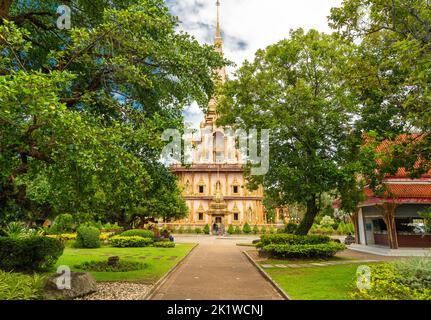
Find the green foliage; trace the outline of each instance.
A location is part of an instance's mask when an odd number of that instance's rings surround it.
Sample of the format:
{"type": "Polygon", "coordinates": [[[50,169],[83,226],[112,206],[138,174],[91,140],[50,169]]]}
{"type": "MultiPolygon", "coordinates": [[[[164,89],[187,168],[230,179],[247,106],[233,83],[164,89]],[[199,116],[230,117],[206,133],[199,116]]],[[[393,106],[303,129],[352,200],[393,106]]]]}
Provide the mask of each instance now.
{"type": "Polygon", "coordinates": [[[10,222],[3,230],[6,235],[7,236],[11,238],[20,238],[25,237],[29,235],[29,231],[27,227],[21,222],[10,222]]]}
{"type": "Polygon", "coordinates": [[[198,228],[194,228],[196,229],[194,230],[196,234],[203,234],[203,230],[201,228],[197,227],[198,228]]]}
{"type": "Polygon", "coordinates": [[[210,228],[209,224],[206,224],[203,230],[204,234],[209,235],[210,233],[210,228]]]}
{"type": "Polygon", "coordinates": [[[252,230],[249,224],[246,222],[244,225],[242,230],[244,234],[249,234],[253,231],[252,230]]]}
{"type": "Polygon", "coordinates": [[[31,276],[17,273],[7,272],[0,271],[0,300],[36,300],[41,298],[41,277],[36,274],[31,276]]]}
{"type": "Polygon", "coordinates": [[[257,234],[259,233],[259,229],[257,225],[254,225],[252,232],[252,233],[256,235],[257,234]]]}
{"type": "MultiPolygon", "coordinates": [[[[364,300],[431,300],[431,290],[430,281],[431,277],[430,258],[417,258],[401,262],[389,263],[371,266],[370,281],[370,289],[357,289],[352,295],[353,298],[364,300]]],[[[356,281],[360,280],[357,277],[356,281]]],[[[358,277],[362,275],[358,274],[358,277]]]]}
{"type": "Polygon", "coordinates": [[[335,222],[333,218],[329,216],[325,216],[321,219],[320,224],[321,226],[326,227],[331,227],[333,226],[335,222]]]}
{"type": "Polygon", "coordinates": [[[242,232],[241,227],[240,226],[236,226],[234,230],[234,234],[241,234],[242,232]]]}
{"type": "Polygon", "coordinates": [[[233,225],[231,225],[233,224],[229,225],[227,232],[227,233],[231,235],[235,233],[235,230],[233,225]]]}
{"type": "Polygon", "coordinates": [[[264,226],[263,226],[260,231],[262,234],[266,234],[267,232],[267,228],[264,226]]]}
{"type": "Polygon", "coordinates": [[[174,242],[166,241],[162,241],[160,242],[156,242],[152,245],[155,247],[162,248],[174,248],[176,246],[174,242]]]}
{"type": "Polygon", "coordinates": [[[80,226],[77,230],[77,237],[75,242],[74,245],[76,248],[98,248],[101,246],[100,239],[100,232],[98,228],[90,226],[80,226]]]}
{"type": "Polygon", "coordinates": [[[298,225],[294,223],[290,223],[286,225],[284,229],[284,232],[288,234],[294,234],[296,232],[298,225]]]}
{"type": "Polygon", "coordinates": [[[183,234],[185,231],[183,226],[180,226],[178,230],[177,229],[178,234],[183,234]]]}
{"type": "Polygon", "coordinates": [[[73,266],[76,268],[85,271],[104,272],[125,272],[142,270],[148,267],[148,265],[144,263],[133,261],[126,261],[120,260],[118,265],[109,265],[107,261],[88,261],[78,265],[73,266]]]}
{"type": "Polygon", "coordinates": [[[278,233],[277,232],[276,228],[275,228],[271,226],[269,229],[269,233],[272,234],[278,233]]]}
{"type": "Polygon", "coordinates": [[[154,232],[150,230],[138,229],[134,229],[132,230],[128,230],[120,234],[120,236],[125,237],[131,237],[138,236],[140,237],[154,239],[154,232]]]}
{"type": "Polygon", "coordinates": [[[292,234],[275,234],[273,235],[262,235],[260,241],[260,246],[265,246],[271,244],[279,244],[294,245],[323,244],[328,243],[332,240],[328,236],[314,235],[301,236],[292,234]]]}
{"type": "Polygon", "coordinates": [[[329,258],[333,256],[338,252],[346,249],[345,245],[333,242],[327,242],[329,243],[315,244],[301,244],[297,245],[285,244],[270,244],[263,246],[263,251],[267,253],[272,257],[285,258],[309,259],[318,258],[329,258]]]}
{"type": "Polygon", "coordinates": [[[342,222],[338,225],[337,232],[338,233],[344,235],[351,234],[351,235],[355,234],[355,229],[353,223],[348,223],[342,222]]]}
{"type": "Polygon", "coordinates": [[[426,231],[426,232],[431,233],[431,208],[427,208],[427,209],[417,213],[424,219],[424,220],[426,231]]]}
{"type": "Polygon", "coordinates": [[[320,33],[313,29],[308,32],[299,29],[291,31],[288,38],[257,52],[253,62],[245,62],[223,89],[223,95],[218,110],[221,116],[218,122],[223,125],[231,125],[247,130],[252,127],[258,130],[268,129],[272,130],[269,148],[269,155],[271,162],[268,173],[263,176],[251,175],[250,168],[245,171],[252,189],[262,184],[269,198],[277,204],[296,203],[307,208],[304,217],[296,232],[303,235],[307,234],[319,210],[322,194],[332,192],[346,179],[343,159],[350,151],[346,141],[350,133],[351,114],[356,106],[350,98],[349,90],[340,84],[344,75],[343,69],[353,45],[339,37],[320,33]]]}
{"type": "Polygon", "coordinates": [[[73,216],[70,214],[59,214],[55,219],[52,226],[49,230],[50,233],[58,234],[67,233],[71,233],[75,231],[76,231],[76,225],[73,216]]]}
{"type": "Polygon", "coordinates": [[[7,271],[47,271],[54,266],[58,259],[62,255],[64,248],[64,244],[59,240],[46,237],[36,236],[30,236],[32,237],[20,238],[14,238],[0,237],[0,269],[7,271]]]}
{"type": "Polygon", "coordinates": [[[124,229],[120,226],[119,226],[117,222],[113,223],[114,224],[107,222],[109,223],[104,224],[102,228],[102,230],[115,231],[120,231],[124,229]]]}
{"type": "Polygon", "coordinates": [[[29,5],[19,1],[2,2],[0,16],[9,20],[2,19],[0,25],[0,70],[0,100],[2,104],[0,111],[0,223],[26,217],[33,219],[69,211],[73,215],[90,211],[94,217],[108,215],[111,222],[132,223],[135,218],[182,218],[187,211],[174,175],[159,161],[161,152],[165,145],[161,133],[168,128],[183,129],[182,108],[194,101],[205,107],[214,90],[213,71],[227,63],[209,45],[201,45],[188,34],[178,31],[178,19],[172,16],[163,0],[122,0],[93,2],[86,0],[78,0],[73,3],[73,29],[59,30],[55,28],[57,4],[50,1],[35,0],[29,5]]]}
{"type": "Polygon", "coordinates": [[[127,248],[132,247],[146,247],[151,245],[155,241],[151,238],[145,238],[138,236],[129,236],[125,237],[121,236],[115,236],[111,238],[110,237],[110,242],[113,247],[127,248]]]}

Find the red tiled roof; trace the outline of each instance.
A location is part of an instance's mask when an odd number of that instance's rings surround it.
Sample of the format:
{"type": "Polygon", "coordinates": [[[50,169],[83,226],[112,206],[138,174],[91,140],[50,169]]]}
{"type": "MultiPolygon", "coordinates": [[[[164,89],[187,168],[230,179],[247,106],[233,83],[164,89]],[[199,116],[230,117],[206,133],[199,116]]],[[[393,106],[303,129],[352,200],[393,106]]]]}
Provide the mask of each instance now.
{"type": "MultiPolygon", "coordinates": [[[[401,184],[386,184],[387,192],[385,192],[384,196],[377,198],[431,198],[431,184],[424,184],[410,183],[406,182],[401,184]]],[[[375,197],[375,195],[371,189],[365,187],[365,193],[367,197],[375,197]]]]}

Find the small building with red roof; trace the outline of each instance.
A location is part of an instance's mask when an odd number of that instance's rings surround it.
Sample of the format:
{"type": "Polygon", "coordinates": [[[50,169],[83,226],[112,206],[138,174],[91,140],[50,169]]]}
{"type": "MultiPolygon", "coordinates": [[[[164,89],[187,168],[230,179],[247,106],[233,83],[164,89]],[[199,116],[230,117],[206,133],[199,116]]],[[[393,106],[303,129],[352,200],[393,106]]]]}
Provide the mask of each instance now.
{"type": "MultiPolygon", "coordinates": [[[[392,249],[405,248],[431,248],[431,234],[427,232],[422,213],[431,209],[431,171],[417,179],[411,179],[404,168],[399,168],[395,175],[389,175],[385,176],[383,183],[385,191],[381,194],[377,194],[367,185],[364,190],[365,196],[365,200],[359,204],[358,211],[353,217],[356,230],[356,240],[357,244],[372,246],[380,246],[392,249]]],[[[394,142],[383,142],[377,149],[378,152],[386,153],[392,144],[409,139],[413,140],[418,139],[418,136],[409,136],[406,135],[398,137],[394,142]]]]}

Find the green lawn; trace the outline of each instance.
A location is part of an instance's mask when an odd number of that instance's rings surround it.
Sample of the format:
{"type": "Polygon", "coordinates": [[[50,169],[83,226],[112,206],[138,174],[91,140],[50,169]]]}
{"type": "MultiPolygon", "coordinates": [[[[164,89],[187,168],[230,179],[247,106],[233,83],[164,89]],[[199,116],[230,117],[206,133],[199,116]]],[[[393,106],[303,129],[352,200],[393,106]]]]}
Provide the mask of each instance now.
{"type": "Polygon", "coordinates": [[[137,248],[120,248],[104,247],[96,249],[82,249],[66,248],[57,263],[57,267],[62,265],[69,266],[72,271],[85,271],[74,267],[88,261],[106,261],[111,256],[119,256],[121,260],[137,261],[147,264],[146,268],[142,270],[126,272],[90,272],[97,281],[129,281],[147,283],[154,283],[159,279],[182,259],[194,246],[194,244],[177,244],[175,248],[157,248],[153,247],[137,248]]]}
{"type": "Polygon", "coordinates": [[[351,300],[350,294],[354,289],[354,281],[357,269],[360,263],[350,264],[319,267],[295,268],[280,269],[276,268],[264,269],[281,288],[294,300],[351,300]]]}

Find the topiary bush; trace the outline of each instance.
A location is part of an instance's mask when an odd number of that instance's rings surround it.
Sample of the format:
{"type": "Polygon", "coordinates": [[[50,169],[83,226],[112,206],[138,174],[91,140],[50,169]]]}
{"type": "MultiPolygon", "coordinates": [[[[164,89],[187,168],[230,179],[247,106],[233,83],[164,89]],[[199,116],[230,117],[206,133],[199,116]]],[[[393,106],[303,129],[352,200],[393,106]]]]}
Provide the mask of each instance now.
{"type": "Polygon", "coordinates": [[[177,245],[173,242],[164,241],[162,242],[156,242],[152,245],[155,247],[164,248],[173,248],[177,245]]]}
{"type": "Polygon", "coordinates": [[[266,234],[267,232],[267,228],[264,226],[263,226],[260,231],[261,234],[266,234]]]}
{"type": "Polygon", "coordinates": [[[131,229],[133,230],[128,230],[126,231],[121,233],[120,236],[125,237],[137,237],[135,236],[146,238],[154,239],[154,232],[150,230],[138,229],[131,229]]]}
{"type": "Polygon", "coordinates": [[[154,243],[153,239],[136,236],[115,236],[110,239],[111,246],[116,247],[124,248],[128,247],[145,247],[149,246],[154,243]]]}
{"type": "Polygon", "coordinates": [[[31,276],[18,273],[13,273],[0,271],[0,300],[37,300],[42,298],[42,278],[36,274],[31,276]]]}
{"type": "Polygon", "coordinates": [[[197,227],[195,229],[195,233],[198,234],[202,234],[203,232],[203,230],[201,228],[197,227]]]}
{"type": "Polygon", "coordinates": [[[227,233],[231,235],[235,233],[235,231],[233,225],[229,225],[227,232],[227,233]]]}
{"type": "Polygon", "coordinates": [[[250,225],[247,223],[245,223],[242,230],[244,234],[250,234],[252,231],[250,225]]]}
{"type": "Polygon", "coordinates": [[[298,225],[294,223],[289,223],[285,226],[284,231],[285,233],[290,234],[294,234],[296,231],[298,227],[298,225]]]}
{"type": "Polygon", "coordinates": [[[234,230],[234,233],[237,234],[241,234],[242,232],[241,228],[239,227],[241,226],[236,226],[234,230]]]}
{"type": "Polygon", "coordinates": [[[0,237],[0,269],[7,271],[48,271],[54,266],[58,259],[63,254],[64,246],[63,241],[42,236],[30,236],[32,237],[20,238],[16,238],[0,237]]]}
{"type": "Polygon", "coordinates": [[[262,234],[260,242],[261,246],[265,246],[271,244],[283,244],[296,245],[317,244],[322,244],[331,242],[331,237],[320,235],[308,235],[304,236],[289,234],[268,234],[263,236],[262,234]]]}
{"type": "Polygon", "coordinates": [[[209,235],[210,233],[210,226],[207,224],[206,224],[203,230],[204,234],[209,235]]]}
{"type": "Polygon", "coordinates": [[[252,232],[252,233],[256,235],[257,234],[259,233],[259,229],[257,225],[254,225],[252,232]]]}
{"type": "Polygon", "coordinates": [[[100,239],[100,231],[98,228],[90,226],[80,226],[77,231],[77,236],[74,245],[77,248],[100,248],[101,244],[100,239]]]}
{"type": "Polygon", "coordinates": [[[324,259],[332,257],[338,252],[346,249],[346,246],[342,244],[333,242],[317,244],[302,244],[298,245],[284,244],[270,244],[263,247],[263,251],[268,254],[272,257],[281,258],[299,258],[303,259],[320,258],[324,258],[324,259]]]}

